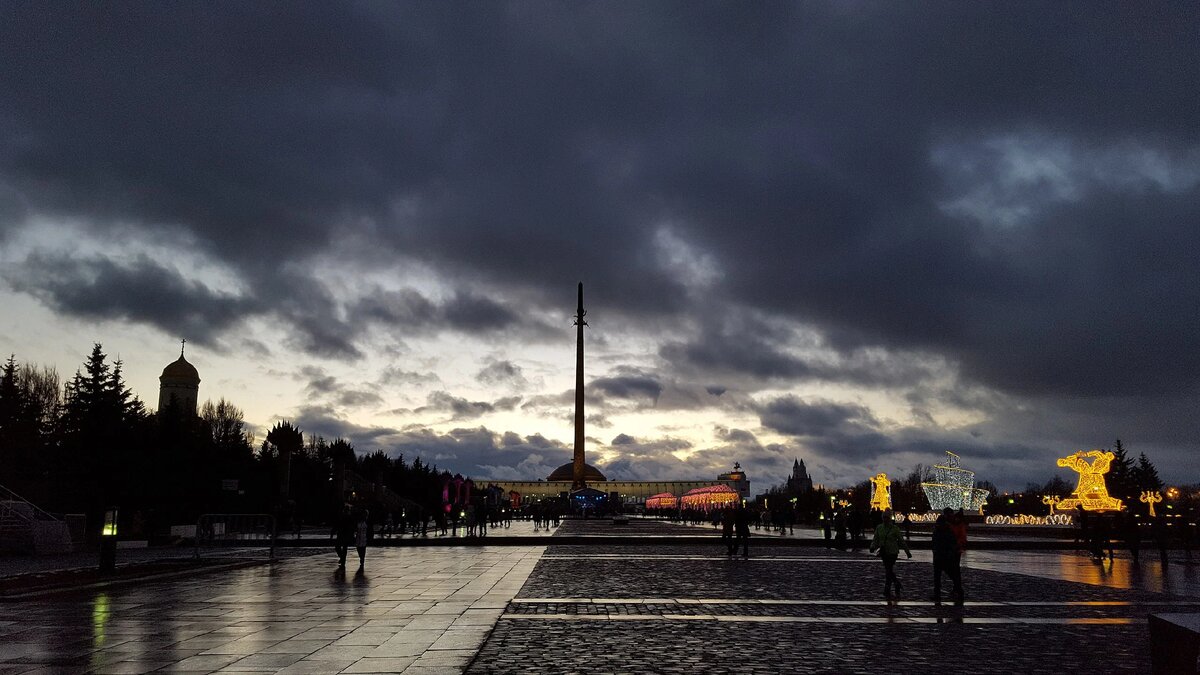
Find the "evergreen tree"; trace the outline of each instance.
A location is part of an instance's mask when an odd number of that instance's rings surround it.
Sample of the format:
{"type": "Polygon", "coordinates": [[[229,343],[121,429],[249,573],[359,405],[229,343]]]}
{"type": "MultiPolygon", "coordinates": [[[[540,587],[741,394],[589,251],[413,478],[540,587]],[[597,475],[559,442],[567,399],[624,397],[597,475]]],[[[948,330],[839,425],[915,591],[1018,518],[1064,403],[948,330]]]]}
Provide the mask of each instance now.
{"type": "Polygon", "coordinates": [[[1117,439],[1112,451],[1115,455],[1106,478],[1106,482],[1110,495],[1122,499],[1128,504],[1131,499],[1137,500],[1138,492],[1137,484],[1133,475],[1133,463],[1120,439],[1117,439]]]}
{"type": "Polygon", "coordinates": [[[119,361],[116,368],[109,368],[101,345],[96,342],[82,372],[78,371],[67,386],[60,431],[62,455],[59,472],[71,479],[66,482],[74,487],[74,492],[63,490],[58,496],[61,505],[72,509],[83,509],[96,517],[109,505],[128,507],[145,501],[145,484],[147,480],[142,457],[148,434],[144,426],[145,418],[144,407],[124,383],[119,361]]]}
{"type": "Polygon", "coordinates": [[[1134,477],[1136,488],[1138,492],[1151,491],[1158,491],[1162,489],[1163,483],[1159,477],[1155,465],[1149,461],[1145,453],[1140,453],[1137,465],[1132,472],[1134,477]]]}
{"type": "MultiPolygon", "coordinates": [[[[18,386],[18,369],[14,356],[10,356],[0,372],[0,467],[6,467],[6,483],[23,477],[12,475],[14,469],[19,471],[25,467],[22,446],[25,442],[23,430],[24,402],[18,386]]],[[[9,488],[20,491],[23,486],[19,484],[10,484],[9,488]]]]}

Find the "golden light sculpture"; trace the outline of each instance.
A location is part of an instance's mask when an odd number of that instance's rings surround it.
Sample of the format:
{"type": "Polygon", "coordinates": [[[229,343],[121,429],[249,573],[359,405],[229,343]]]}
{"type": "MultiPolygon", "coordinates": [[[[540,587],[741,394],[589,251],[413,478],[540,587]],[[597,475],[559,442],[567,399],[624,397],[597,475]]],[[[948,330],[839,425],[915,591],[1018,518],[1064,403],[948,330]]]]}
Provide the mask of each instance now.
{"type": "Polygon", "coordinates": [[[850,506],[850,502],[848,500],[842,499],[843,500],[838,500],[838,505],[843,508],[850,506]]]}
{"type": "Polygon", "coordinates": [[[871,484],[871,494],[870,505],[872,509],[877,509],[881,511],[891,510],[890,487],[891,483],[886,474],[881,472],[869,479],[871,484]]]}
{"type": "Polygon", "coordinates": [[[1155,504],[1163,501],[1163,495],[1156,491],[1143,491],[1139,498],[1140,501],[1149,505],[1149,516],[1152,518],[1156,517],[1155,504]]]}
{"type": "Polygon", "coordinates": [[[1056,507],[1061,503],[1061,498],[1055,495],[1047,495],[1042,497],[1041,501],[1049,507],[1049,514],[1054,515],[1056,507]]]}
{"type": "Polygon", "coordinates": [[[1079,451],[1067,457],[1057,459],[1057,466],[1070,468],[1079,473],[1078,484],[1071,497],[1062,500],[1056,505],[1060,509],[1072,509],[1078,507],[1088,511],[1122,510],[1122,500],[1109,496],[1104,476],[1108,472],[1115,455],[1112,451],[1091,450],[1087,452],[1079,451]]]}

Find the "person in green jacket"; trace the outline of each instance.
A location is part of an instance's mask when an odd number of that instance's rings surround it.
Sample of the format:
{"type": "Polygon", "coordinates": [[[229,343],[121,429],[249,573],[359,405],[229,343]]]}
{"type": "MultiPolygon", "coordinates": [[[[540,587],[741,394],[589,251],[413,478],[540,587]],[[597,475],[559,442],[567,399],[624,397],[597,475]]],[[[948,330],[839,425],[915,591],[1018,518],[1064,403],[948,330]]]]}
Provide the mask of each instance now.
{"type": "Polygon", "coordinates": [[[894,584],[896,598],[898,599],[901,591],[901,584],[894,572],[894,566],[900,550],[904,550],[908,558],[913,558],[908,545],[899,526],[895,524],[892,511],[888,510],[883,515],[883,521],[876,529],[870,547],[872,553],[878,550],[885,567],[885,596],[888,600],[892,600],[892,588],[894,584]]]}

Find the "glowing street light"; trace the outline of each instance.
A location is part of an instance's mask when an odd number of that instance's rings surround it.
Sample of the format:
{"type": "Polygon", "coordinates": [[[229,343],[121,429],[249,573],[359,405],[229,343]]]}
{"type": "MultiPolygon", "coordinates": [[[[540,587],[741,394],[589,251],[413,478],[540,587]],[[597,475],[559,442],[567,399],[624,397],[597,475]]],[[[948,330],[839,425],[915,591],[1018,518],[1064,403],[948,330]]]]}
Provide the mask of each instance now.
{"type": "Polygon", "coordinates": [[[1156,517],[1155,509],[1154,505],[1163,501],[1163,497],[1162,494],[1156,491],[1145,491],[1141,493],[1139,500],[1149,505],[1149,516],[1152,518],[1156,517]]]}

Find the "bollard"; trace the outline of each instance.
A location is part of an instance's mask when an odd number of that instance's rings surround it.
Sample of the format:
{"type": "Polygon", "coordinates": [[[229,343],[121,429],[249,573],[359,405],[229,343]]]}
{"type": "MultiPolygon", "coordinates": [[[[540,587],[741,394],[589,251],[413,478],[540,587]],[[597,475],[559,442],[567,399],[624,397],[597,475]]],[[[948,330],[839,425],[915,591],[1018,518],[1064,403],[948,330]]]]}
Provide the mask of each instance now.
{"type": "Polygon", "coordinates": [[[110,573],[115,571],[115,562],[117,539],[118,508],[113,508],[106,511],[100,539],[100,549],[99,572],[104,573],[110,573]]]}

